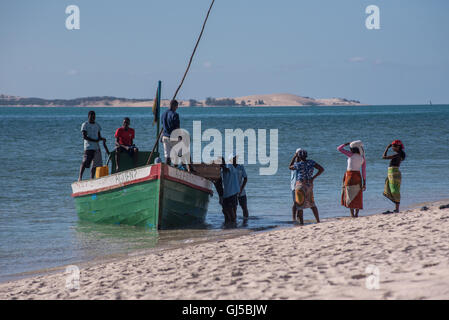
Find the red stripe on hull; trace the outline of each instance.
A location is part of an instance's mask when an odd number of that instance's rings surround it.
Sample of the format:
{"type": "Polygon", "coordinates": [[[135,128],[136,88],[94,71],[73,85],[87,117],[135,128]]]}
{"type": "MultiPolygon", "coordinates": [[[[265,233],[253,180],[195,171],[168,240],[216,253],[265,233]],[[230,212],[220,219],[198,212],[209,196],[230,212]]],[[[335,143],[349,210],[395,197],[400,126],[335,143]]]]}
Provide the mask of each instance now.
{"type": "MultiPolygon", "coordinates": [[[[73,193],[71,197],[78,197],[96,193],[103,192],[116,189],[133,184],[160,179],[161,177],[161,172],[162,164],[158,164],[151,167],[150,174],[146,177],[134,180],[128,181],[124,183],[116,185],[100,188],[95,189],[83,192],[73,193]]],[[[213,191],[209,189],[196,185],[184,180],[169,176],[168,173],[168,166],[163,166],[164,173],[163,178],[169,180],[186,185],[192,188],[206,192],[213,195],[213,191]]]]}

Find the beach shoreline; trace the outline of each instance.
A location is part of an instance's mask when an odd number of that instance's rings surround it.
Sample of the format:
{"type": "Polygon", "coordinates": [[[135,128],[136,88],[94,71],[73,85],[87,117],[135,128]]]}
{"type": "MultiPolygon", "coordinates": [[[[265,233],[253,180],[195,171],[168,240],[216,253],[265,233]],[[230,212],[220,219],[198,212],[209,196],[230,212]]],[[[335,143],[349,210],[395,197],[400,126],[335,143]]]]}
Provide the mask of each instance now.
{"type": "MultiPolygon", "coordinates": [[[[181,242],[167,246],[158,246],[150,248],[135,250],[125,253],[113,253],[103,255],[90,259],[75,261],[70,263],[53,266],[45,268],[40,268],[13,274],[4,275],[0,277],[0,285],[6,283],[34,277],[48,275],[60,272],[64,272],[67,266],[76,265],[81,268],[106,263],[110,263],[126,259],[130,257],[139,256],[143,256],[157,252],[182,248],[188,246],[194,246],[198,244],[221,241],[221,240],[235,238],[254,233],[262,233],[291,228],[298,226],[298,222],[291,222],[291,224],[270,226],[263,228],[258,227],[254,228],[240,228],[232,229],[238,231],[232,234],[222,232],[226,229],[217,230],[218,236],[209,238],[206,240],[197,240],[187,239],[187,242],[181,242]]],[[[321,223],[330,222],[348,218],[350,216],[337,216],[325,218],[320,217],[321,223]]],[[[414,203],[404,209],[414,209],[433,202],[414,203]]],[[[311,216],[310,219],[305,219],[305,226],[317,223],[311,216]]],[[[381,214],[380,212],[372,213],[365,215],[362,212],[360,217],[381,214]]],[[[449,203],[449,199],[436,200],[438,201],[447,202],[449,203]]]]}
{"type": "Polygon", "coordinates": [[[449,299],[449,244],[448,239],[449,209],[438,208],[449,203],[447,199],[434,202],[417,204],[396,214],[375,214],[353,219],[348,217],[332,218],[318,224],[309,224],[301,227],[283,228],[201,243],[120,258],[104,262],[80,264],[80,289],[70,289],[66,287],[67,275],[63,266],[46,274],[0,283],[0,299],[7,299],[256,299],[449,299]],[[379,281],[377,289],[375,279],[377,272],[379,281]],[[376,288],[366,288],[369,283],[376,288]]]}

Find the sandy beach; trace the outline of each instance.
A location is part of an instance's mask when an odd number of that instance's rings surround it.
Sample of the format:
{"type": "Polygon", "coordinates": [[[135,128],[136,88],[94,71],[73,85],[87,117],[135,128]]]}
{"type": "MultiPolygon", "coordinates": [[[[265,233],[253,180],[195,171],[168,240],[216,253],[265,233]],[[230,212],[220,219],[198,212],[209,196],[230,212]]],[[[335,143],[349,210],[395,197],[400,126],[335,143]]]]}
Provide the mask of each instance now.
{"type": "Polygon", "coordinates": [[[449,208],[439,209],[441,205],[449,204],[449,200],[422,204],[413,209],[404,210],[398,214],[363,216],[357,219],[343,218],[328,220],[322,223],[251,234],[229,239],[205,243],[139,256],[130,257],[117,261],[80,267],[79,289],[66,289],[67,274],[63,272],[38,276],[0,284],[0,299],[7,299],[449,299],[449,208]]]}

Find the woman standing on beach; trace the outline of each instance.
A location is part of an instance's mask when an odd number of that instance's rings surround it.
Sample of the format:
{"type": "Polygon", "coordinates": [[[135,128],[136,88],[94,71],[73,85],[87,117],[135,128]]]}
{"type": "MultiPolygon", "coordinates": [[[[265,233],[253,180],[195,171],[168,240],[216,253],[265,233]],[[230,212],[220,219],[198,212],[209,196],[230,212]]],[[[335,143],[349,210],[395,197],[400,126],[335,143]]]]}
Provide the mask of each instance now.
{"type": "MultiPolygon", "coordinates": [[[[387,146],[383,154],[382,159],[390,160],[387,177],[385,181],[385,185],[383,195],[395,203],[395,208],[394,212],[399,212],[400,201],[401,197],[400,193],[401,181],[401,173],[399,169],[401,163],[406,157],[404,150],[404,144],[399,140],[395,140],[387,146]],[[392,148],[396,153],[393,155],[387,156],[389,148],[392,148]]],[[[386,213],[390,213],[388,210],[386,213]]]]}
{"type": "MultiPolygon", "coordinates": [[[[318,177],[325,169],[313,160],[307,160],[307,151],[299,148],[292,159],[289,168],[290,170],[294,170],[295,178],[296,178],[294,194],[294,207],[296,206],[296,213],[299,218],[301,226],[304,224],[303,215],[303,209],[311,208],[316,219],[317,223],[319,223],[319,213],[314,201],[313,188],[313,183],[316,177],[318,177]],[[315,176],[312,175],[315,167],[318,171],[315,176]]],[[[293,220],[296,221],[295,208],[293,209],[293,220]]]]}
{"type": "Polygon", "coordinates": [[[337,150],[344,154],[348,157],[347,166],[347,170],[344,175],[343,182],[341,202],[342,205],[350,209],[351,217],[358,217],[359,210],[363,208],[363,193],[366,189],[366,165],[365,154],[362,141],[358,140],[350,143],[346,143],[339,146],[337,150]],[[350,147],[350,151],[343,149],[349,145],[350,147]],[[360,168],[362,172],[362,176],[360,173],[360,168]],[[363,182],[361,181],[363,176],[363,182]]]}

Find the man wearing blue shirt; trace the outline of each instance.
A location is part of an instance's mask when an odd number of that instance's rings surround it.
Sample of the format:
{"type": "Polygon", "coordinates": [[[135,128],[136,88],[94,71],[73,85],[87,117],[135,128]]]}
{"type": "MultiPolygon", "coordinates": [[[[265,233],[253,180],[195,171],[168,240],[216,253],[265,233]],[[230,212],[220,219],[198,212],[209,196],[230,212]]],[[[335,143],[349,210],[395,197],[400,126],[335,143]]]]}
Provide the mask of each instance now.
{"type": "Polygon", "coordinates": [[[237,164],[237,155],[233,160],[233,166],[237,169],[238,173],[238,177],[240,189],[240,191],[238,195],[238,203],[242,209],[243,213],[243,216],[244,220],[248,220],[249,214],[247,206],[247,198],[246,194],[245,187],[248,181],[246,171],[243,165],[239,164],[237,164]]]}
{"type": "MultiPolygon", "coordinates": [[[[225,222],[228,223],[228,222],[235,223],[236,221],[236,214],[238,202],[238,196],[241,190],[239,180],[239,174],[237,168],[232,164],[227,164],[222,161],[221,168],[221,176],[223,183],[223,209],[225,216],[225,222]]],[[[229,156],[229,161],[234,161],[235,155],[233,154],[229,156]]]]}
{"type": "Polygon", "coordinates": [[[176,111],[178,107],[178,103],[175,99],[170,102],[170,108],[162,114],[161,120],[163,128],[163,132],[161,140],[163,144],[164,150],[164,154],[167,164],[170,165],[171,161],[170,154],[173,147],[178,141],[171,141],[170,136],[173,131],[180,128],[180,121],[178,113],[176,111]]]}

